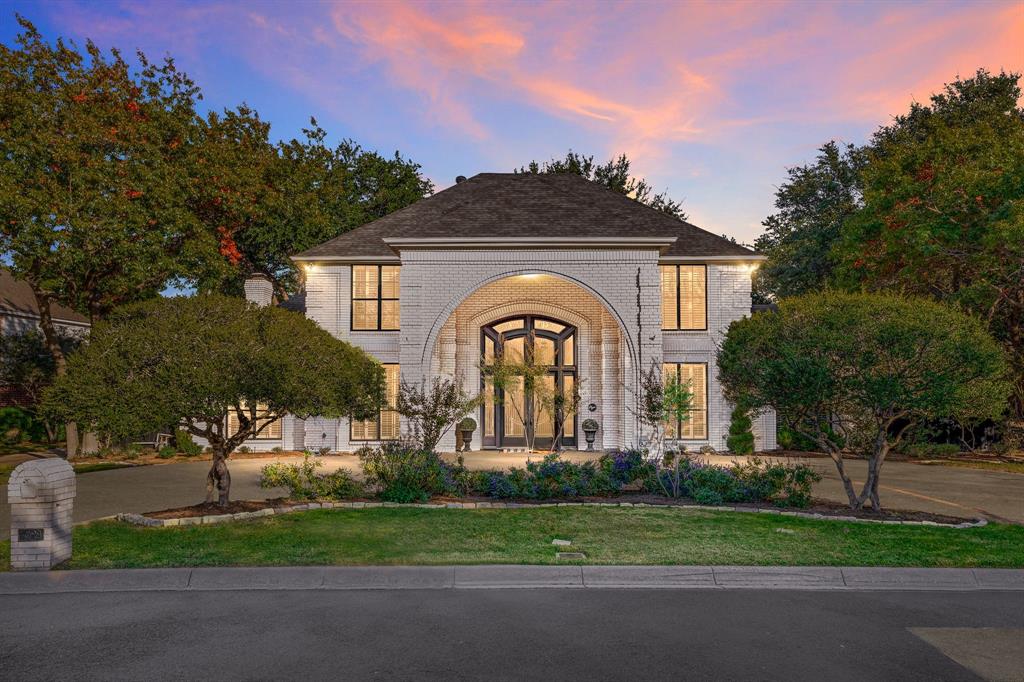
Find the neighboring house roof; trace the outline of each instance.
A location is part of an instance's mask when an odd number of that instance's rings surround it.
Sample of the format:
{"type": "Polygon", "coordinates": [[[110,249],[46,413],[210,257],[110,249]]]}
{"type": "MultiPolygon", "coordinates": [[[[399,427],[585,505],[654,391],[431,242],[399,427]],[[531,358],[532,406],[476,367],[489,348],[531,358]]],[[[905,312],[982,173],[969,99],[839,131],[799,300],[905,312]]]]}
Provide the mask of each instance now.
{"type": "Polygon", "coordinates": [[[652,208],[575,174],[481,173],[404,208],[294,256],[297,260],[378,258],[395,257],[395,252],[385,241],[393,239],[529,239],[604,239],[665,241],[664,257],[760,259],[754,251],[652,208]]]}
{"type": "MultiPolygon", "coordinates": [[[[0,268],[0,315],[10,314],[25,317],[39,318],[39,309],[30,285],[25,281],[17,279],[5,268],[0,268]]],[[[88,318],[71,309],[54,303],[51,307],[51,313],[54,320],[59,322],[86,325],[90,324],[88,318]]]]}

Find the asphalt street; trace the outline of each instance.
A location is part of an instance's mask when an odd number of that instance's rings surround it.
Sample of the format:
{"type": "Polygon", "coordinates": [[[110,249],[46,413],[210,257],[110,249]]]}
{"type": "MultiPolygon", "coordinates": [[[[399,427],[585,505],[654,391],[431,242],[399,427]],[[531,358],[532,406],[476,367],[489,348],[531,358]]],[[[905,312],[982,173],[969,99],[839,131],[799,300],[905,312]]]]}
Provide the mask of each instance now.
{"type": "Polygon", "coordinates": [[[937,680],[1024,679],[1024,592],[827,592],[772,590],[649,590],[485,589],[477,590],[262,591],[75,593],[0,596],[0,678],[7,680],[352,679],[751,680],[937,680]]]}

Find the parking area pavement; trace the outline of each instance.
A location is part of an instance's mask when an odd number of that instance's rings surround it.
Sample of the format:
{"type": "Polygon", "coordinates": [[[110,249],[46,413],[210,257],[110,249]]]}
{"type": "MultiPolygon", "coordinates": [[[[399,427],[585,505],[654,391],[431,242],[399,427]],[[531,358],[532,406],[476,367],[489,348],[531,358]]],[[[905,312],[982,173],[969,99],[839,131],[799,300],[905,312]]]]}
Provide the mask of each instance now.
{"type": "MultiPolygon", "coordinates": [[[[994,521],[1024,523],[1024,475],[1018,474],[896,462],[888,462],[882,470],[882,504],[894,509],[917,510],[972,518],[982,516],[994,521]]],[[[78,491],[74,509],[74,521],[85,521],[123,512],[143,512],[190,505],[204,500],[208,462],[200,461],[135,467],[82,474],[77,477],[78,491]]],[[[262,489],[258,486],[259,470],[268,463],[275,461],[300,461],[297,456],[284,456],[271,458],[231,459],[233,499],[268,499],[285,495],[284,488],[262,489]]],[[[832,462],[828,459],[800,459],[822,472],[823,480],[814,489],[817,496],[845,503],[846,498],[832,462]]],[[[465,464],[473,470],[525,465],[527,455],[518,453],[471,452],[464,455],[465,464]]],[[[359,475],[359,459],[352,455],[322,456],[324,472],[345,468],[359,475]]],[[[6,486],[0,486],[0,529],[10,526],[6,486]]],[[[855,481],[862,481],[866,470],[866,462],[851,460],[845,463],[855,481]]],[[[582,462],[598,453],[566,453],[566,458],[582,462]]],[[[715,463],[727,463],[734,458],[726,456],[712,456],[715,463]]]]}

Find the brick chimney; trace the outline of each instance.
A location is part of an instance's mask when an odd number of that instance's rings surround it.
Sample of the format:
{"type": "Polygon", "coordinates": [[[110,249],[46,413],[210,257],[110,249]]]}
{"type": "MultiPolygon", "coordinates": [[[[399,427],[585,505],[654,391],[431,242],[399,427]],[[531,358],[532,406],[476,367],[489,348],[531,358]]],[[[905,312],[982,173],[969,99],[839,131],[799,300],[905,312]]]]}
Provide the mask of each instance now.
{"type": "Polygon", "coordinates": [[[267,275],[260,273],[255,273],[247,278],[244,284],[245,299],[261,307],[263,307],[271,305],[274,291],[272,281],[267,275]]]}

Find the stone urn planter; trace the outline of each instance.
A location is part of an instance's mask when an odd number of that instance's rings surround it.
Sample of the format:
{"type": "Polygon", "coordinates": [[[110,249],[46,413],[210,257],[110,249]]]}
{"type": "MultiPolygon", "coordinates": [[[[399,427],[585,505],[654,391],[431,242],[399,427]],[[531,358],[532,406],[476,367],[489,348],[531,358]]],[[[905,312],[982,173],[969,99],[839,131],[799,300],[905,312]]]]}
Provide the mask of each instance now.
{"type": "Polygon", "coordinates": [[[583,420],[581,427],[584,433],[587,446],[585,451],[593,451],[596,434],[599,428],[598,422],[595,419],[589,418],[583,420]]]}
{"type": "Polygon", "coordinates": [[[463,446],[462,451],[471,451],[471,444],[472,436],[477,426],[476,421],[471,417],[465,417],[460,422],[458,427],[462,437],[463,446]]]}

